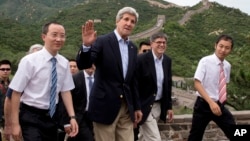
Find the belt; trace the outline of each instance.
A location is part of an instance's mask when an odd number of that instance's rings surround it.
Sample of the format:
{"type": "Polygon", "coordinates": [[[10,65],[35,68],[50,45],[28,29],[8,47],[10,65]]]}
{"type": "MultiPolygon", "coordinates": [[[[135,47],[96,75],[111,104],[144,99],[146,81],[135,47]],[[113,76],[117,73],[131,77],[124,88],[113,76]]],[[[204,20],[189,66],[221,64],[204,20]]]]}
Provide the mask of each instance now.
{"type": "Polygon", "coordinates": [[[202,97],[198,96],[197,95],[197,100],[204,102],[206,102],[202,97]]]}
{"type": "Polygon", "coordinates": [[[26,105],[28,104],[21,103],[20,107],[27,110],[35,113],[40,115],[45,114],[49,114],[49,110],[44,109],[40,109],[32,106],[26,105]]]}
{"type": "MultiPolygon", "coordinates": [[[[199,100],[199,101],[207,103],[206,100],[199,96],[197,96],[197,100],[199,100]]],[[[221,103],[218,101],[214,101],[219,105],[224,105],[226,103],[221,103]]]]}

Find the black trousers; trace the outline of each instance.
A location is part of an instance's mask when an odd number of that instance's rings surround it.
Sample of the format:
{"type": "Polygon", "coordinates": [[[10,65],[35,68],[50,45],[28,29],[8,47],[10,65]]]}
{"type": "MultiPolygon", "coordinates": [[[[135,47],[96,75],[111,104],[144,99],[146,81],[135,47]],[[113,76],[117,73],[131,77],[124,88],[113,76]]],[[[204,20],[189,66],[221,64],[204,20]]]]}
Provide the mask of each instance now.
{"type": "Polygon", "coordinates": [[[57,139],[57,125],[55,120],[49,116],[48,110],[38,109],[34,107],[29,106],[25,104],[21,103],[20,108],[20,112],[19,117],[22,133],[22,134],[24,141],[56,141],[57,139]]]}
{"type": "Polygon", "coordinates": [[[62,129],[58,129],[57,134],[57,141],[64,141],[66,134],[64,130],[62,129]]]}
{"type": "Polygon", "coordinates": [[[188,141],[202,141],[202,138],[206,127],[211,120],[215,122],[222,130],[227,137],[231,140],[231,136],[233,135],[232,128],[235,124],[235,121],[232,114],[230,113],[228,109],[224,107],[224,105],[218,102],[217,102],[221,109],[222,114],[221,116],[217,116],[213,114],[210,108],[208,103],[205,100],[198,96],[198,97],[195,103],[193,111],[192,128],[191,126],[190,134],[188,138],[188,141]]]}
{"type": "Polygon", "coordinates": [[[136,126],[138,127],[133,129],[134,133],[134,141],[137,141],[138,139],[139,129],[139,125],[136,126]]]}
{"type": "Polygon", "coordinates": [[[79,130],[78,134],[74,137],[71,138],[70,136],[67,141],[94,141],[93,129],[93,125],[91,120],[88,117],[87,113],[86,111],[83,115],[82,119],[79,121],[78,122],[79,130]]]}

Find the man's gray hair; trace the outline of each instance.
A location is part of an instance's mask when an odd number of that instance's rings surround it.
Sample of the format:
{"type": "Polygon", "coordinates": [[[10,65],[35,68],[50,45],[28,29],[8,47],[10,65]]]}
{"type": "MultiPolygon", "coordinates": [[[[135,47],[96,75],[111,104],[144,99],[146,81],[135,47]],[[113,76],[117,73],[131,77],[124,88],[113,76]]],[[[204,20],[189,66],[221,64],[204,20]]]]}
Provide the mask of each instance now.
{"type": "Polygon", "coordinates": [[[120,9],[117,14],[116,19],[117,22],[118,20],[122,19],[123,15],[127,13],[128,14],[134,15],[136,18],[136,22],[135,20],[136,24],[138,21],[139,15],[135,9],[131,7],[125,7],[121,9],[120,9]]]}
{"type": "Polygon", "coordinates": [[[39,44],[35,44],[31,46],[28,52],[28,54],[33,53],[34,48],[35,49],[40,50],[43,48],[43,45],[39,44]]]}
{"type": "Polygon", "coordinates": [[[152,42],[159,38],[165,38],[166,42],[168,39],[167,34],[166,34],[162,32],[160,32],[153,34],[150,38],[150,42],[152,42]]]}

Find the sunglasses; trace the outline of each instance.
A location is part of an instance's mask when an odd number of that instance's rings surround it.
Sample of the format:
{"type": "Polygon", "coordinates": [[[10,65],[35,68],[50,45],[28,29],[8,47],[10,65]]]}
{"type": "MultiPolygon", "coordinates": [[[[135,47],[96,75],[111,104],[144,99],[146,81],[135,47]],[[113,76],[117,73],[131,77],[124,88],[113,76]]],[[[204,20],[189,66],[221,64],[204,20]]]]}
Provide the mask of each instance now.
{"type": "Polygon", "coordinates": [[[150,51],[150,49],[145,49],[141,51],[144,53],[150,51]]]}
{"type": "Polygon", "coordinates": [[[10,71],[12,69],[8,68],[0,68],[1,71],[10,71]]]}

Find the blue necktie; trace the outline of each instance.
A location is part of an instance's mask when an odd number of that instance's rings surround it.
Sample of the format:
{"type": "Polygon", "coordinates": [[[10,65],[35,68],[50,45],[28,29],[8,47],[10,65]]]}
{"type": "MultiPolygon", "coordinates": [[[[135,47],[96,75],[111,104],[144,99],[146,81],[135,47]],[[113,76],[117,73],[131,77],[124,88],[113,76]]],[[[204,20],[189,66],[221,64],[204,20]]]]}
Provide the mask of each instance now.
{"type": "Polygon", "coordinates": [[[54,117],[53,116],[55,112],[56,106],[56,95],[57,83],[57,79],[56,64],[56,60],[57,62],[56,58],[52,57],[54,58],[51,58],[52,65],[51,76],[51,83],[50,98],[50,104],[49,111],[50,117],[54,117]]]}
{"type": "Polygon", "coordinates": [[[93,85],[92,77],[90,75],[88,78],[89,82],[88,86],[89,84],[89,92],[90,92],[93,85]]]}

